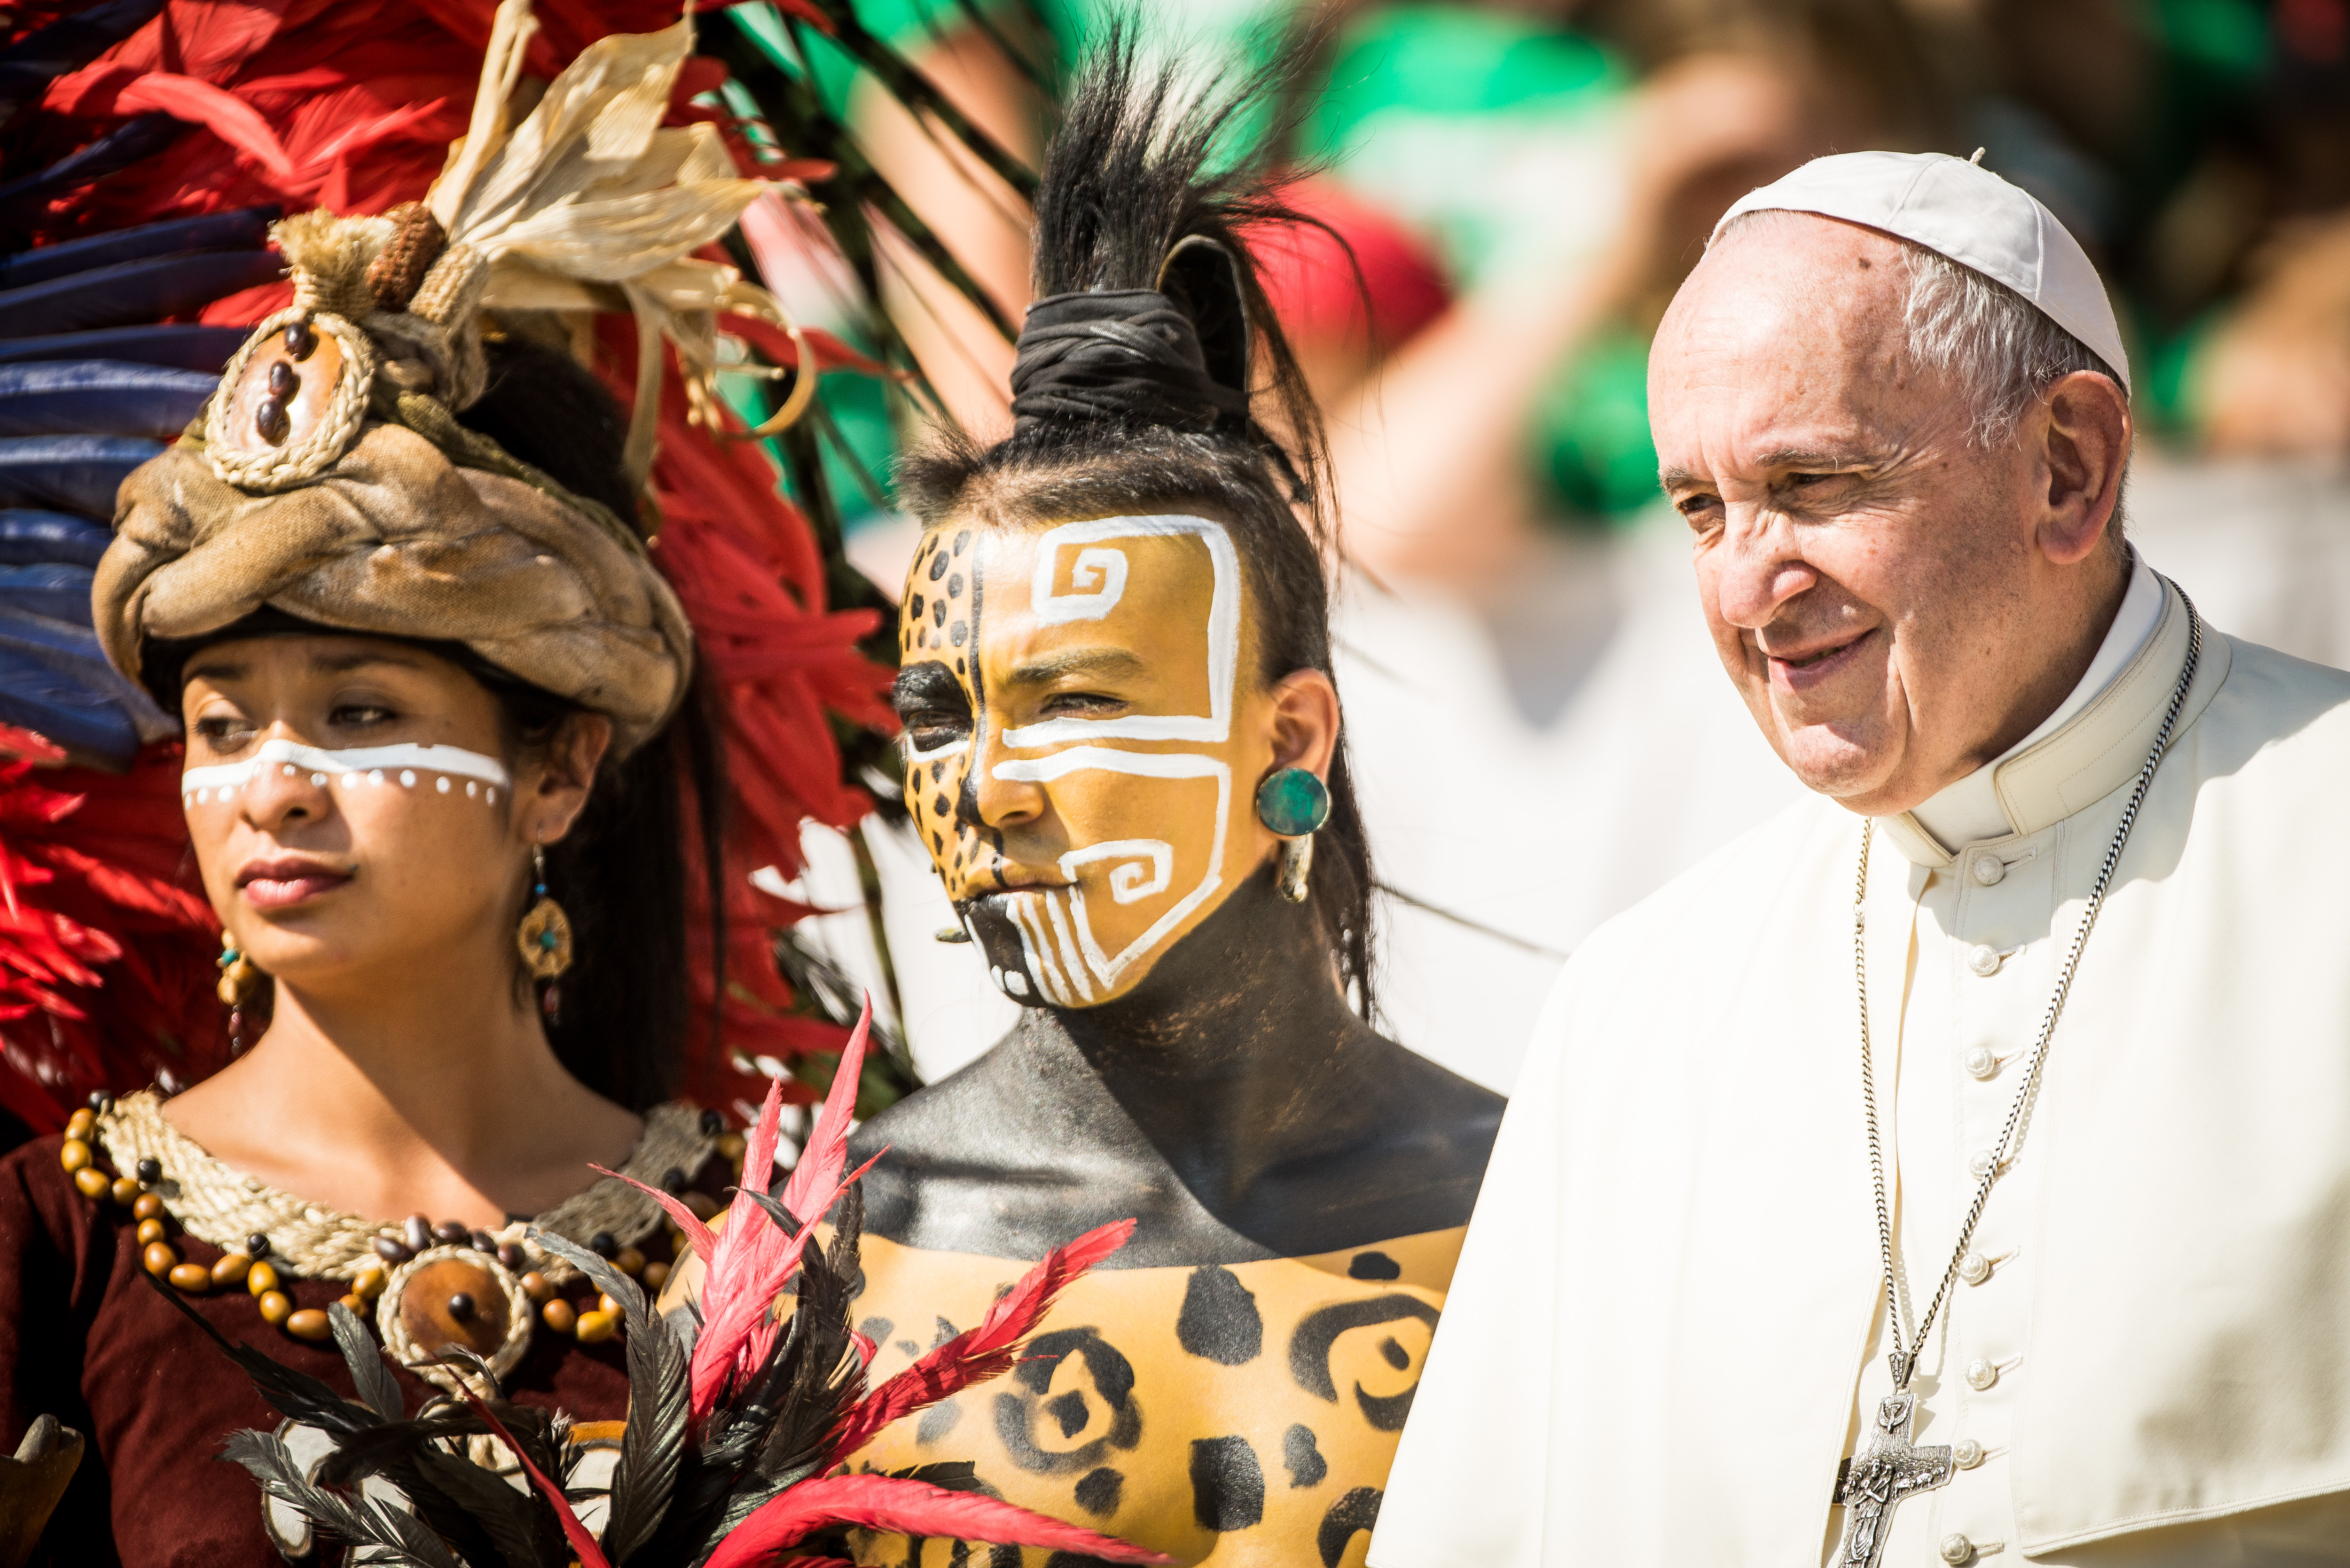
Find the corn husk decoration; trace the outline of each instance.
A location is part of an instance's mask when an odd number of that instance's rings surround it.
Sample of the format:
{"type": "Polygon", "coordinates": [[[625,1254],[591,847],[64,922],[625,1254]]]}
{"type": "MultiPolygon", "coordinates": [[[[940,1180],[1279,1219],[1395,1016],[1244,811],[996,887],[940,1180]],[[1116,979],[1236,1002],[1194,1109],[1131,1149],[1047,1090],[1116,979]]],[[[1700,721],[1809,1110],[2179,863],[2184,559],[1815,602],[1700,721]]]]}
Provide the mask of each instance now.
{"type": "MultiPolygon", "coordinates": [[[[660,33],[609,36],[588,47],[516,119],[523,59],[536,26],[529,0],[503,0],[497,10],[469,128],[424,200],[376,217],[309,213],[276,224],[272,234],[293,270],[296,296],[291,307],[265,322],[230,366],[203,430],[215,472],[242,490],[267,493],[315,480],[352,446],[369,418],[404,423],[441,441],[458,439],[447,416],[480,396],[484,374],[479,324],[483,310],[633,311],[639,329],[639,379],[625,453],[628,473],[641,486],[653,460],[664,339],[677,348],[696,423],[717,426],[718,314],[736,312],[777,325],[806,352],[799,329],[774,297],[731,266],[691,255],[725,233],[769,184],[739,177],[715,126],[663,127],[679,72],[694,47],[691,12],[660,33]]],[[[806,407],[816,379],[801,375],[786,405],[759,433],[779,430],[806,407]]]]}

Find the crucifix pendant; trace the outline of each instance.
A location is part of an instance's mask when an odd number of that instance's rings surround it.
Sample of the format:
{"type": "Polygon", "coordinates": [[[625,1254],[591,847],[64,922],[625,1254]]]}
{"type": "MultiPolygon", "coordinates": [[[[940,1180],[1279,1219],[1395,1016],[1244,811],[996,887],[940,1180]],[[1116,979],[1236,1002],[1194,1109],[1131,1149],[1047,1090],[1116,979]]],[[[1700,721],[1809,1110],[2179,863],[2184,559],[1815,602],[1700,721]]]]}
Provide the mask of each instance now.
{"type": "Polygon", "coordinates": [[[1896,1505],[1913,1493],[1940,1487],[1951,1480],[1955,1468],[1950,1446],[1915,1448],[1909,1440],[1918,1396],[1898,1389],[1881,1401],[1875,1426],[1860,1454],[1842,1462],[1834,1500],[1846,1510],[1846,1530],[1834,1568],[1878,1568],[1896,1505]]]}

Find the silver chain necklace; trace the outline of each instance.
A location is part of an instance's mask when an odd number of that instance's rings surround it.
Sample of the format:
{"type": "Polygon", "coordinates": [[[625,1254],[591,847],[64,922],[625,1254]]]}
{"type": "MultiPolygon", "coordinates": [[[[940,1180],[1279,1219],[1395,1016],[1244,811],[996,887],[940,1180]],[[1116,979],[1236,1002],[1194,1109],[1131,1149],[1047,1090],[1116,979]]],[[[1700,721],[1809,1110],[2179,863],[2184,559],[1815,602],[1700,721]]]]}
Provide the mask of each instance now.
{"type": "Polygon", "coordinates": [[[1930,1305],[1905,1344],[1874,1082],[1866,981],[1865,904],[1874,821],[1864,821],[1853,919],[1863,1093],[1881,1257],[1894,1393],[1883,1400],[1862,1451],[1840,1465],[1835,1501],[1847,1509],[1846,1525],[1835,1568],[1877,1568],[1896,1504],[1909,1494],[1946,1485],[1956,1469],[1950,1446],[1917,1448],[1908,1441],[1918,1401],[1908,1384],[1935,1320],[1946,1303],[1990,1194],[2010,1154],[2012,1142],[2040,1083],[2044,1060],[2081,957],[2143,803],[2169,742],[2199,665],[2201,631],[2191,600],[2179,592],[2189,618],[2189,642],[2184,668],[2106,852],[2007,1117],[1975,1188],[1955,1248],[1930,1305]]]}

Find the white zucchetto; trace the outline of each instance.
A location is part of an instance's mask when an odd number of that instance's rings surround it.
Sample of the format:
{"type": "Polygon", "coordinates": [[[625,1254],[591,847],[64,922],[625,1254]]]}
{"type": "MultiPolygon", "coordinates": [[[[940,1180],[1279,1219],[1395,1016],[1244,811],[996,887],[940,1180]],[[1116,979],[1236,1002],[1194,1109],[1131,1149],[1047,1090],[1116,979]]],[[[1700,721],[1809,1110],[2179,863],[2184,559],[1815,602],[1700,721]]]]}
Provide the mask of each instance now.
{"type": "Polygon", "coordinates": [[[2129,367],[2109,297],[2085,251],[2053,213],[2029,192],[1969,161],[1938,153],[1914,154],[1877,151],[1820,157],[1732,203],[1715,228],[1714,238],[1731,220],[1750,211],[1782,210],[1815,213],[1868,226],[1918,244],[2013,289],[2108,364],[2129,391],[2129,367]]]}

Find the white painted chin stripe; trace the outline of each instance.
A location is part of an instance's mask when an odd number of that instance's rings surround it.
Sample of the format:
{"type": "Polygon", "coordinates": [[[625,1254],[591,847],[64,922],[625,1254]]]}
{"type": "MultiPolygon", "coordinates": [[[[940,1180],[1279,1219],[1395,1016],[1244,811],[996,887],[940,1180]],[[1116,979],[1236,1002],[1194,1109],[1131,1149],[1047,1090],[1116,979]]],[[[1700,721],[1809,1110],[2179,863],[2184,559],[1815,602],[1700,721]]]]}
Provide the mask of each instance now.
{"type": "Polygon", "coordinates": [[[215,794],[224,799],[250,782],[262,767],[277,763],[288,776],[308,770],[318,784],[330,777],[348,783],[389,784],[415,787],[420,772],[443,775],[436,789],[448,794],[447,777],[468,779],[464,793],[474,796],[478,785],[487,785],[487,800],[494,805],[499,789],[510,788],[510,775],[498,760],[453,746],[410,743],[387,746],[331,750],[311,747],[280,738],[265,742],[253,756],[238,763],[188,769],[182,774],[183,799],[196,802],[215,794]]]}

